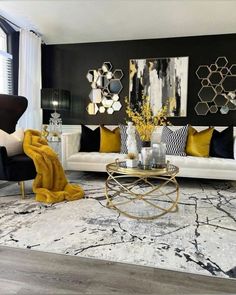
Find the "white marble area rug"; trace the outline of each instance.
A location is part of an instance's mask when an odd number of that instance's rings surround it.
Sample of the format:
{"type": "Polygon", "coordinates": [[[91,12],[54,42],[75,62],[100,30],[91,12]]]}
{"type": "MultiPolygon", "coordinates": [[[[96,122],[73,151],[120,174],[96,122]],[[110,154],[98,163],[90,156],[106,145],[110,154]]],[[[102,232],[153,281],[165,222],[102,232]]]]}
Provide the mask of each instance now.
{"type": "Polygon", "coordinates": [[[107,208],[104,193],[104,182],[106,178],[106,174],[71,172],[68,176],[71,182],[77,182],[85,189],[85,198],[81,200],[50,205],[42,204],[35,201],[31,189],[31,182],[27,183],[28,197],[24,200],[20,200],[18,185],[0,182],[0,245],[10,246],[85,257],[101,259],[182,271],[228,278],[236,278],[236,182],[186,179],[178,179],[180,186],[180,193],[179,208],[177,212],[164,215],[157,219],[150,221],[131,219],[120,214],[114,210],[107,208]]]}

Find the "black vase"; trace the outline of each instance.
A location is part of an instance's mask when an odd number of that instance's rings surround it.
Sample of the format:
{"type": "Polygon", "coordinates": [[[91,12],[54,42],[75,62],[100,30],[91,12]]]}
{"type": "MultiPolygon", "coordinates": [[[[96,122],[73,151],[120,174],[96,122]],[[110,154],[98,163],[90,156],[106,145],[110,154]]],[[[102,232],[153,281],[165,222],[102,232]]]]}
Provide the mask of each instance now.
{"type": "Polygon", "coordinates": [[[151,147],[151,141],[142,141],[142,147],[151,147]]]}

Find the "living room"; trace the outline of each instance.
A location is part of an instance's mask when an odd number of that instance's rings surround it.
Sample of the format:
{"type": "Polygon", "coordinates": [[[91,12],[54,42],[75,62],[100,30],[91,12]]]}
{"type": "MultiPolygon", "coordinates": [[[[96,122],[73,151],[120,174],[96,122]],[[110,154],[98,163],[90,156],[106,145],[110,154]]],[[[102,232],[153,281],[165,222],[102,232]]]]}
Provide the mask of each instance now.
{"type": "Polygon", "coordinates": [[[2,294],[114,294],[236,294],[235,232],[236,168],[236,38],[234,13],[236,6],[235,1],[135,0],[101,0],[37,1],[1,1],[0,6],[0,136],[1,156],[0,203],[1,209],[0,251],[1,255],[0,290],[2,294]]]}

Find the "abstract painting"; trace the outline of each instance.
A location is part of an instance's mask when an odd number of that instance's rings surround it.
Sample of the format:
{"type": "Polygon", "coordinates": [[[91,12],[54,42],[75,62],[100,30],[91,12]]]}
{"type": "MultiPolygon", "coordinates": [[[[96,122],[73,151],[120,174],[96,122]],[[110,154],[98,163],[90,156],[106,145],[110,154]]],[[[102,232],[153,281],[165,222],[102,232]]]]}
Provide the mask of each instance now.
{"type": "Polygon", "coordinates": [[[129,91],[129,95],[131,107],[139,111],[142,104],[142,95],[149,96],[152,110],[154,115],[164,106],[166,105],[168,110],[168,117],[185,117],[187,114],[187,96],[188,74],[188,57],[168,57],[165,58],[130,59],[129,91]]]}

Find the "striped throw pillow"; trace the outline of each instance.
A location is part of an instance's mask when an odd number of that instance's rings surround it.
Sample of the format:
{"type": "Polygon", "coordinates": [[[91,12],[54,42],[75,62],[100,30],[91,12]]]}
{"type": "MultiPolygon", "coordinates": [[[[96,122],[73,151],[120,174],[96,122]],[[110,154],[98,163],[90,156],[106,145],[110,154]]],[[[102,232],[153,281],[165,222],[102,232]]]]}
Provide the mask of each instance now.
{"type": "Polygon", "coordinates": [[[166,126],[164,126],[162,132],[161,141],[164,143],[166,143],[166,154],[171,155],[187,156],[186,155],[185,149],[187,140],[188,132],[188,124],[187,126],[183,126],[183,127],[177,130],[173,131],[168,127],[166,126]]]}

